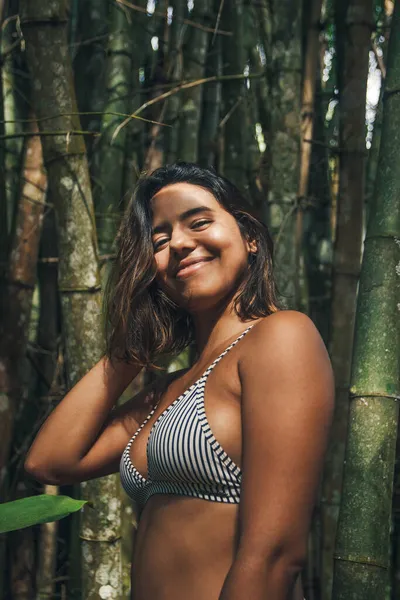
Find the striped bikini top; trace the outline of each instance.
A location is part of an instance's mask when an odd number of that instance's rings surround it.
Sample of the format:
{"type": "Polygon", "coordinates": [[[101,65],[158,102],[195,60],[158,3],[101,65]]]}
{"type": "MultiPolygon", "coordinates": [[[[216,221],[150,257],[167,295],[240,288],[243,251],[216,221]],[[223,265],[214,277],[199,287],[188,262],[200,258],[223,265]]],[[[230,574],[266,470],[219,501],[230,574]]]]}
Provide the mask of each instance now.
{"type": "Polygon", "coordinates": [[[122,455],[120,465],[121,482],[126,492],[136,503],[139,514],[150,497],[157,494],[184,495],[222,503],[238,504],[240,500],[241,470],[225,452],[212,433],[205,411],[204,402],[205,386],[208,376],[217,364],[251,329],[252,324],[231,344],[217,358],[197,381],[166,408],[155,421],[151,429],[147,444],[148,477],[144,478],[134,466],[130,458],[131,446],[138,434],[154,413],[158,405],[155,406],[128,443],[122,455]]]}

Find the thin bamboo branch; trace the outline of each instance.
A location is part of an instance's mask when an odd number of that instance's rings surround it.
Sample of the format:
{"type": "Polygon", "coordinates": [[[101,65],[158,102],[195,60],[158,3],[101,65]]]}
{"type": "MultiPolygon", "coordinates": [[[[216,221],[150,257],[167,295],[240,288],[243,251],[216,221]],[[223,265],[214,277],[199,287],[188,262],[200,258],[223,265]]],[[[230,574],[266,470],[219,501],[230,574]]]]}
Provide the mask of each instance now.
{"type": "Polygon", "coordinates": [[[68,137],[72,135],[81,135],[100,136],[100,132],[85,131],[81,131],[77,130],[73,131],[67,131],[51,131],[31,132],[21,132],[17,134],[8,134],[0,136],[0,140],[8,139],[21,138],[33,137],[58,136],[64,135],[68,137]]]}
{"type": "MultiPolygon", "coordinates": [[[[124,113],[109,111],[104,112],[92,111],[78,111],[73,113],[60,113],[56,115],[43,117],[43,118],[36,121],[41,123],[45,121],[56,119],[60,117],[71,116],[90,116],[101,115],[110,116],[127,117],[131,117],[131,115],[124,113]]],[[[29,123],[34,122],[30,119],[20,119],[16,120],[0,120],[0,123],[29,123]]],[[[166,124],[136,116],[134,118],[153,124],[162,125],[166,125],[166,124]]]]}
{"type": "Polygon", "coordinates": [[[223,128],[225,125],[229,120],[234,113],[238,106],[242,103],[244,98],[243,97],[239,97],[238,99],[231,108],[221,120],[218,126],[219,128],[223,128]]]}
{"type": "Polygon", "coordinates": [[[1,29],[4,31],[8,24],[13,21],[16,20],[18,23],[19,19],[19,15],[17,14],[18,15],[13,15],[4,19],[4,20],[1,25],[1,29]]]}
{"type": "Polygon", "coordinates": [[[211,47],[214,43],[215,37],[217,33],[218,31],[219,33],[219,25],[221,18],[222,13],[224,5],[224,0],[221,0],[220,3],[216,19],[216,23],[214,28],[213,35],[211,42],[211,47]]]}
{"type": "Polygon", "coordinates": [[[180,84],[171,90],[154,98],[143,104],[116,128],[113,135],[112,139],[113,141],[121,129],[126,126],[130,119],[135,117],[150,106],[155,104],[185,89],[211,82],[222,81],[245,79],[263,77],[264,72],[247,75],[241,74],[232,75],[216,76],[209,77],[194,81],[180,84]]]}
{"type": "MultiPolygon", "coordinates": [[[[131,3],[126,0],[114,0],[118,3],[134,10],[141,13],[148,14],[147,9],[136,5],[131,3]]],[[[207,27],[195,22],[185,18],[181,20],[185,24],[207,32],[214,33],[215,29],[207,27]]],[[[165,19],[165,13],[163,12],[154,11],[151,16],[161,17],[165,19]]],[[[221,35],[227,36],[231,36],[234,34],[228,31],[218,30],[217,33],[221,35]]]]}
{"type": "Polygon", "coordinates": [[[386,75],[386,67],[383,55],[380,55],[378,51],[378,47],[375,41],[372,41],[371,46],[372,44],[372,49],[379,68],[381,73],[382,78],[385,79],[386,75]]]}
{"type": "Polygon", "coordinates": [[[0,65],[3,65],[6,58],[12,53],[14,49],[21,45],[21,39],[18,39],[13,43],[5,50],[0,54],[0,65]]]}

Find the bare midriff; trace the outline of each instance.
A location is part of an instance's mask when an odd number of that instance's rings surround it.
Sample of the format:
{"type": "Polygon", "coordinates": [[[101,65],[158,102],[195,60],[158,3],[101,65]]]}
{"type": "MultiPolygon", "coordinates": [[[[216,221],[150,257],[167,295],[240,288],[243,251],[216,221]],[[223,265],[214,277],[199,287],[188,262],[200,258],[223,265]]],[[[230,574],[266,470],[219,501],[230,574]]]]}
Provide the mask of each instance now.
{"type": "Polygon", "coordinates": [[[132,600],[218,600],[226,577],[234,559],[237,542],[238,514],[239,504],[224,504],[196,498],[180,496],[154,495],[147,503],[142,513],[135,539],[135,546],[132,564],[132,600]]]}

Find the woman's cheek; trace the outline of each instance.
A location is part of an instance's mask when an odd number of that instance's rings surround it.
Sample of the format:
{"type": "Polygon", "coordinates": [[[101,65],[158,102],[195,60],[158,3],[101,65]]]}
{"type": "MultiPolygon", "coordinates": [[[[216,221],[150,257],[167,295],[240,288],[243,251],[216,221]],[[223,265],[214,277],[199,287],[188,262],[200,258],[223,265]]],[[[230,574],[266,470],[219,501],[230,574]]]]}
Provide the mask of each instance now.
{"type": "Polygon", "coordinates": [[[161,276],[161,279],[166,272],[168,264],[168,258],[163,256],[164,253],[162,251],[156,254],[154,259],[157,273],[157,278],[161,276]]]}
{"type": "Polygon", "coordinates": [[[210,248],[214,248],[216,254],[218,254],[229,260],[237,260],[238,256],[238,251],[245,251],[243,240],[236,224],[236,222],[233,224],[222,224],[217,227],[213,227],[208,236],[208,243],[210,248]]]}
{"type": "Polygon", "coordinates": [[[208,230],[207,233],[208,234],[204,241],[216,246],[219,248],[225,247],[231,243],[232,237],[235,234],[232,228],[221,225],[217,225],[208,230]]]}

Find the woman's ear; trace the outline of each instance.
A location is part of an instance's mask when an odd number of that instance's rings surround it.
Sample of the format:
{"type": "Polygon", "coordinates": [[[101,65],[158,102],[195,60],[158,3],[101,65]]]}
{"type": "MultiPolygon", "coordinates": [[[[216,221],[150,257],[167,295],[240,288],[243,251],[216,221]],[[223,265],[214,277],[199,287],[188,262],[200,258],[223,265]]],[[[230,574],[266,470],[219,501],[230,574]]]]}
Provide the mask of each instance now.
{"type": "Polygon", "coordinates": [[[248,252],[252,254],[256,254],[258,250],[257,244],[255,240],[250,240],[252,241],[247,241],[247,248],[248,252]]]}

